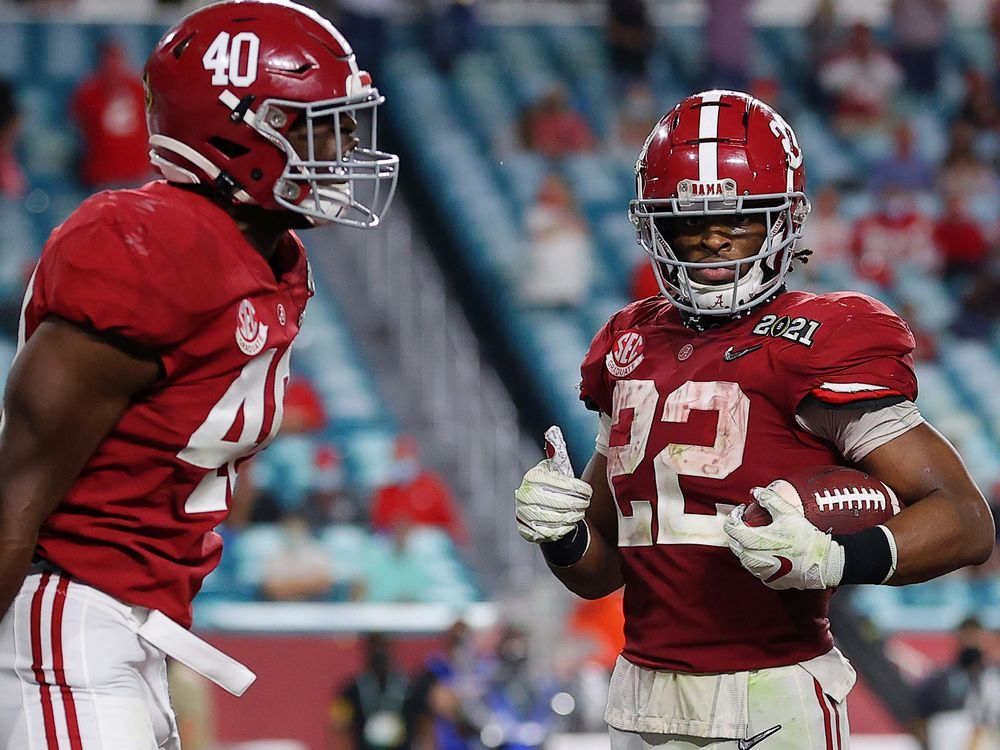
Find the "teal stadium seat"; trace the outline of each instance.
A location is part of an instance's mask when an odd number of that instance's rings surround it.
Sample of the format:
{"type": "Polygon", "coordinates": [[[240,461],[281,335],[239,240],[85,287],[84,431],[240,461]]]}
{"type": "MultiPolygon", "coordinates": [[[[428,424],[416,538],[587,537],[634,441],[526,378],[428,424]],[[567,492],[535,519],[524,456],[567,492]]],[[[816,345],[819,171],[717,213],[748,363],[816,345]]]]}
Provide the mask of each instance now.
{"type": "Polygon", "coordinates": [[[263,582],[265,573],[265,565],[268,559],[280,550],[282,542],[282,531],[277,524],[259,523],[247,527],[236,534],[226,551],[233,559],[235,578],[239,585],[252,590],[257,590],[263,582]]]}
{"type": "Polygon", "coordinates": [[[39,31],[41,60],[36,61],[40,66],[41,75],[50,80],[67,80],[75,81],[90,72],[94,68],[95,52],[98,40],[94,34],[95,28],[73,23],[55,22],[38,25],[39,31]]]}
{"type": "Polygon", "coordinates": [[[26,31],[24,26],[15,24],[0,24],[0,76],[17,81],[28,77],[30,66],[28,55],[31,43],[31,36],[26,31]]]}
{"type": "Polygon", "coordinates": [[[368,546],[373,543],[371,534],[363,527],[357,525],[339,524],[325,527],[319,533],[319,539],[332,562],[334,574],[338,582],[352,583],[363,578],[365,560],[368,546]]]}

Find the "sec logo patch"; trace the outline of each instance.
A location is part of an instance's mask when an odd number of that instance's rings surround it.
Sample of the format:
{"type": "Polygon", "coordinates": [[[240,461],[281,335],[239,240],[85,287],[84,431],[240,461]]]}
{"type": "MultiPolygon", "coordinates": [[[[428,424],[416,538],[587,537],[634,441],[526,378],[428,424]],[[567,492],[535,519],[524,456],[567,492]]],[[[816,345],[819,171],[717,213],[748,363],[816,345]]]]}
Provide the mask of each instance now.
{"type": "Polygon", "coordinates": [[[239,349],[249,356],[255,356],[262,351],[266,343],[268,332],[268,326],[257,320],[255,307],[249,299],[243,299],[239,306],[237,316],[237,324],[235,336],[239,349]]]}
{"type": "Polygon", "coordinates": [[[644,340],[641,334],[633,330],[626,330],[619,335],[612,348],[605,358],[607,370],[615,377],[622,378],[632,373],[641,363],[644,357],[644,340]]]}

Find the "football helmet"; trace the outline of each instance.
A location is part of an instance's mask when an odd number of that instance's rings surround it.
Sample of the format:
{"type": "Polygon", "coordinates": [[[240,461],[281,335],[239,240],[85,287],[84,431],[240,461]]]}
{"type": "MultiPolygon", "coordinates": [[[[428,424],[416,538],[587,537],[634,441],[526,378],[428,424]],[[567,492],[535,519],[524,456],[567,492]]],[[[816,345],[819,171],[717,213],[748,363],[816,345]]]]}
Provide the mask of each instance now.
{"type": "Polygon", "coordinates": [[[738,316],[769,298],[782,287],[794,253],[794,246],[810,208],[804,192],[805,176],[802,151],[790,126],[770,105],[737,91],[710,90],[685,98],[659,121],[647,139],[635,167],[637,198],[630,203],[629,213],[641,245],[649,255],[662,293],[678,308],[690,316],[738,316]],[[670,246],[657,221],[667,217],[762,214],[768,231],[759,251],[746,259],[695,264],[680,258],[670,246]],[[734,282],[716,285],[694,281],[687,271],[696,266],[703,268],[726,268],[735,272],[734,282]]]}
{"type": "Polygon", "coordinates": [[[287,0],[232,0],[210,5],[188,15],[164,35],[148,59],[144,72],[152,162],[170,182],[211,185],[235,202],[303,214],[314,224],[334,222],[361,227],[377,226],[393,198],[398,170],[398,156],[378,149],[377,109],[383,100],[367,72],[360,70],[348,41],[322,15],[287,0]]]}

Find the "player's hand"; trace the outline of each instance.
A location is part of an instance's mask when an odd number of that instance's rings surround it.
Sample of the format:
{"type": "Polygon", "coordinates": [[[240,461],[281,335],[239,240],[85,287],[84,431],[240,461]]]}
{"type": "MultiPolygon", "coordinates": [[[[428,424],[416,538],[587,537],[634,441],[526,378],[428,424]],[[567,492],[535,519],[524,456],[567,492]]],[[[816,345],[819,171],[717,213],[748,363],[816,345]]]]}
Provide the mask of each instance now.
{"type": "Polygon", "coordinates": [[[575,477],[568,455],[564,438],[559,427],[553,425],[545,433],[547,458],[540,462],[526,473],[521,484],[515,491],[515,514],[518,531],[525,540],[535,543],[555,541],[573,532],[590,504],[592,489],[588,483],[575,477]]]}
{"type": "Polygon", "coordinates": [[[724,529],[729,537],[730,548],[746,569],[772,589],[822,589],[836,587],[842,579],[844,564],[844,550],[832,537],[813,526],[796,507],[788,502],[772,489],[758,487],[751,491],[757,502],[771,514],[773,520],[769,525],[752,527],[745,524],[742,517],[746,506],[739,506],[730,513],[724,524],[724,529]]]}

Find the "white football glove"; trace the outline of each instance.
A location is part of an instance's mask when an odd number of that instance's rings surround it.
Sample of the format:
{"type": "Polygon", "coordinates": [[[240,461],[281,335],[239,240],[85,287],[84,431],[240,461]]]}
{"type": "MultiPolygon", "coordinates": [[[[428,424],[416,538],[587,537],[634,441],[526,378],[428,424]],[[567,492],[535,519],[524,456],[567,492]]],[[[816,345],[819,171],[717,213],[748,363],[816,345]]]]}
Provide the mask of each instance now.
{"type": "Polygon", "coordinates": [[[558,425],[548,428],[545,434],[548,457],[540,462],[526,473],[521,484],[515,491],[515,514],[519,534],[529,542],[538,543],[554,541],[566,536],[573,532],[590,504],[592,489],[588,483],[575,477],[568,455],[564,438],[558,425]]]}
{"type": "Polygon", "coordinates": [[[801,510],[772,489],[776,482],[766,488],[753,488],[751,492],[757,502],[771,514],[773,520],[769,525],[753,527],[746,525],[742,519],[746,506],[740,505],[731,512],[724,523],[724,529],[730,538],[730,548],[746,569],[772,589],[824,589],[838,586],[843,576],[844,562],[844,549],[827,534],[819,530],[806,519],[801,510]]]}

